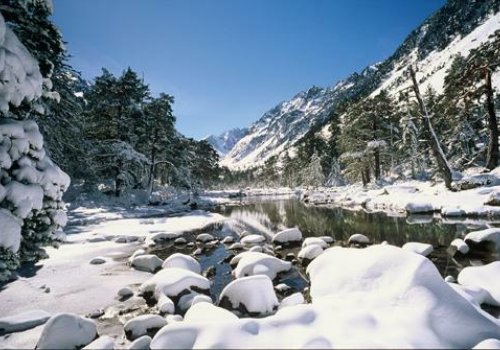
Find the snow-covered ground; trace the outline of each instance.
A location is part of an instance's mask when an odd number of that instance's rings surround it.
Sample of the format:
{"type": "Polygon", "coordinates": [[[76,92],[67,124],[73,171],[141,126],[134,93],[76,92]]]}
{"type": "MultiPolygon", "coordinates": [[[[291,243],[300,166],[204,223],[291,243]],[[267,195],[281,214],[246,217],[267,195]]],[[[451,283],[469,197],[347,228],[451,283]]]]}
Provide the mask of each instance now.
{"type": "MultiPolygon", "coordinates": [[[[122,287],[137,285],[151,277],[150,273],[134,270],[127,265],[127,258],[136,250],[142,247],[145,237],[154,233],[166,231],[176,233],[202,229],[224,220],[224,216],[204,211],[194,211],[178,217],[140,218],[144,216],[158,215],[161,209],[144,207],[129,211],[96,209],[80,207],[69,215],[76,221],[70,223],[66,240],[58,249],[48,247],[49,258],[40,262],[31,269],[21,271],[18,279],[0,288],[0,317],[14,315],[37,308],[51,313],[68,312],[86,315],[103,309],[117,302],[117,293],[122,287]],[[105,262],[101,264],[90,264],[91,259],[101,256],[105,262]]],[[[40,335],[43,325],[29,331],[0,337],[0,347],[33,348],[40,335]]]]}
{"type": "MultiPolygon", "coordinates": [[[[159,207],[114,210],[79,207],[70,212],[67,241],[58,249],[48,248],[49,258],[42,261],[33,269],[20,271],[20,278],[0,288],[0,348],[32,348],[38,343],[41,348],[57,345],[120,348],[150,344],[151,349],[178,348],[306,348],[339,347],[378,348],[383,347],[470,348],[485,340],[493,344],[500,339],[500,320],[482,310],[480,304],[498,306],[499,285],[496,281],[498,262],[464,269],[458,276],[459,283],[446,282],[430,258],[425,258],[433,248],[414,241],[404,249],[386,244],[373,245],[361,234],[351,236],[347,242],[334,241],[333,237],[304,237],[296,227],[283,231],[263,230],[261,235],[242,231],[222,215],[200,210],[182,212],[166,206],[168,214],[161,216],[159,207]],[[227,262],[229,280],[219,295],[210,295],[208,289],[214,282],[197,252],[208,251],[212,250],[216,262],[231,255],[220,255],[222,250],[237,254],[227,262]],[[176,253],[166,258],[155,255],[154,245],[163,240],[177,238],[184,236],[191,245],[194,257],[176,253]],[[310,288],[297,290],[288,280],[299,264],[309,264],[307,271],[310,288]],[[301,251],[296,255],[283,252],[285,244],[291,244],[301,251]],[[130,264],[139,259],[151,272],[134,269],[130,264]],[[220,231],[208,233],[208,228],[226,222],[220,231]],[[2,335],[2,329],[19,331],[2,335]],[[89,345],[97,333],[101,337],[89,345]],[[232,238],[225,241],[218,233],[232,238]],[[240,248],[230,248],[234,241],[240,248]]],[[[355,198],[358,208],[379,200],[390,210],[407,210],[409,202],[414,207],[430,203],[450,207],[460,205],[459,198],[469,205],[481,205],[482,201],[491,200],[495,186],[451,193],[438,185],[416,182],[407,182],[365,191],[357,187],[304,191],[311,202],[335,204],[341,198],[355,206],[347,194],[355,198]]],[[[490,229],[468,234],[460,243],[474,250],[484,241],[497,244],[499,229],[490,229]]],[[[260,190],[247,192],[295,195],[297,190],[260,190]]],[[[213,265],[214,270],[223,268],[219,261],[213,265]]],[[[224,198],[229,193],[220,193],[218,198],[224,198]]]]}
{"type": "Polygon", "coordinates": [[[495,203],[496,196],[500,195],[500,169],[498,168],[488,174],[476,174],[463,180],[472,183],[482,182],[486,185],[471,189],[456,191],[451,191],[446,188],[443,183],[435,183],[428,181],[419,181],[413,180],[396,182],[388,185],[365,188],[360,185],[353,185],[341,187],[325,188],[319,188],[303,191],[303,199],[309,203],[319,205],[330,205],[358,210],[364,208],[371,211],[381,211],[400,214],[439,213],[444,217],[450,218],[463,217],[485,217],[496,218],[500,217],[500,202],[495,203]]]}

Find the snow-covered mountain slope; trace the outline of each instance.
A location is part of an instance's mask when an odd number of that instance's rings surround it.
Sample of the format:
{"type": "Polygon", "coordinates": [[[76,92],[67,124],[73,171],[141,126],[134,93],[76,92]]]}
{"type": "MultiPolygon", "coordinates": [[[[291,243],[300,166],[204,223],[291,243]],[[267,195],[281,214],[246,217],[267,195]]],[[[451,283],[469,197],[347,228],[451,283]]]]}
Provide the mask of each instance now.
{"type": "MultiPolygon", "coordinates": [[[[288,150],[291,156],[304,135],[313,127],[323,133],[327,134],[327,129],[319,127],[328,121],[330,113],[335,110],[337,104],[353,99],[360,99],[378,94],[383,88],[394,96],[409,85],[408,67],[412,65],[417,68],[422,91],[430,86],[438,92],[442,92],[445,74],[457,54],[468,55],[469,51],[489,39],[490,35],[500,28],[500,0],[449,0],[446,4],[410,34],[393,55],[384,61],[368,67],[360,73],[355,73],[331,88],[322,89],[316,87],[300,93],[288,101],[283,102],[266,113],[250,127],[248,135],[241,139],[222,160],[220,164],[234,170],[247,169],[261,165],[272,156],[283,156],[284,150],[288,150]]],[[[493,83],[500,87],[500,74],[495,74],[493,83]]]]}
{"type": "Polygon", "coordinates": [[[222,157],[226,155],[240,140],[248,134],[248,128],[236,128],[225,132],[218,136],[214,135],[207,136],[203,140],[207,141],[218,153],[222,157]]]}
{"type": "Polygon", "coordinates": [[[264,114],[262,118],[251,126],[248,135],[240,140],[221,162],[222,165],[232,168],[245,168],[263,163],[269,157],[282,152],[287,145],[301,138],[309,129],[313,124],[322,120],[326,119],[331,99],[329,90],[314,87],[306,91],[300,93],[290,100],[281,103],[277,106],[264,114]]]}

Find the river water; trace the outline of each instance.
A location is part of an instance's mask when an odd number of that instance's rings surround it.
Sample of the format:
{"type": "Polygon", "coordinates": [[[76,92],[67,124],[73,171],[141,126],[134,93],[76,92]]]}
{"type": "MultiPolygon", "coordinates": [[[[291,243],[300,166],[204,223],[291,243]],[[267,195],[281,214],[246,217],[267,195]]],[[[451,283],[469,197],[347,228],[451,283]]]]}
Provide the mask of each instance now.
{"type": "MultiPolygon", "coordinates": [[[[272,236],[281,230],[292,227],[299,227],[304,237],[315,236],[333,236],[336,246],[347,246],[347,240],[352,234],[359,233],[367,236],[373,245],[385,241],[392,245],[401,246],[407,242],[420,242],[432,244],[434,250],[428,257],[436,266],[443,277],[451,275],[456,278],[461,269],[467,266],[484,264],[498,259],[497,254],[470,254],[466,255],[456,254],[449,248],[451,240],[462,237],[468,232],[492,226],[499,226],[499,222],[472,220],[451,221],[442,219],[438,216],[422,216],[396,217],[381,213],[371,213],[364,211],[353,211],[337,208],[306,205],[297,198],[266,198],[245,198],[241,202],[218,207],[215,211],[227,217],[226,222],[203,230],[186,233],[184,237],[191,243],[199,233],[209,233],[220,240],[227,236],[233,236],[237,242],[242,231],[264,235],[268,239],[262,245],[273,250],[277,257],[294,261],[294,267],[286,274],[280,275],[275,285],[283,283],[291,287],[287,294],[299,291],[304,292],[308,284],[305,267],[295,260],[301,247],[279,249],[271,243],[272,236]]],[[[230,249],[230,245],[219,244],[209,249],[200,244],[194,246],[178,245],[171,242],[154,248],[153,253],[165,258],[176,252],[191,254],[198,250],[196,256],[204,271],[212,270],[208,278],[212,281],[211,294],[213,300],[217,300],[223,288],[233,279],[229,262],[232,256],[241,252],[230,249]]],[[[500,308],[485,308],[494,315],[500,315],[500,308]]],[[[280,299],[286,295],[277,295],[280,299]]]]}

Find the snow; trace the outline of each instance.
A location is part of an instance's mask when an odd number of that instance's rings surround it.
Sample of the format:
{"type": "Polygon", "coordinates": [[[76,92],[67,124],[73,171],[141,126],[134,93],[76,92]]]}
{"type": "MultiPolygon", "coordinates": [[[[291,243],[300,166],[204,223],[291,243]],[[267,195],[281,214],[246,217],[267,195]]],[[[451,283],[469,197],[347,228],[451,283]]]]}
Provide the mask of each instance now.
{"type": "Polygon", "coordinates": [[[191,290],[193,287],[202,290],[210,290],[210,282],[204,277],[189,270],[178,268],[167,268],[161,270],[140,286],[139,291],[143,294],[146,292],[153,292],[157,301],[161,295],[165,295],[169,297],[177,297],[182,292],[186,290],[191,290]]]}
{"type": "Polygon", "coordinates": [[[85,350],[113,350],[114,348],[114,344],[115,340],[111,337],[109,336],[101,336],[82,349],[85,350]]]}
{"type": "Polygon", "coordinates": [[[472,348],[473,349],[500,349],[500,340],[491,338],[492,339],[487,339],[482,341],[472,348]]]}
{"type": "Polygon", "coordinates": [[[2,227],[2,233],[0,236],[0,247],[8,249],[15,253],[19,250],[21,239],[21,226],[22,224],[19,219],[10,214],[10,212],[4,209],[0,209],[0,227],[2,227]]]}
{"type": "Polygon", "coordinates": [[[167,321],[162,317],[158,315],[142,315],[134,318],[126,322],[124,326],[124,330],[126,335],[129,340],[134,340],[140,337],[148,334],[160,329],[167,324],[167,321]]]}
{"type": "Polygon", "coordinates": [[[18,39],[11,29],[6,26],[4,19],[0,13],[0,48],[2,52],[2,62],[0,72],[0,111],[5,113],[9,111],[9,104],[18,107],[23,101],[30,102],[42,96],[43,79],[36,60],[18,39]]]}
{"type": "Polygon", "coordinates": [[[313,260],[314,259],[323,253],[323,249],[320,245],[314,244],[306,246],[300,250],[298,254],[298,258],[305,260],[305,259],[309,260],[313,260]]]}
{"type": "Polygon", "coordinates": [[[305,303],[305,300],[302,294],[303,293],[297,292],[283,299],[280,304],[278,308],[278,310],[280,310],[286,307],[288,307],[303,304],[305,303]]]}
{"type": "Polygon", "coordinates": [[[462,239],[458,238],[456,239],[454,239],[450,244],[450,246],[455,247],[457,250],[458,251],[463,254],[467,254],[468,253],[470,249],[468,246],[462,239]]]}
{"type": "Polygon", "coordinates": [[[157,303],[158,309],[161,314],[173,314],[175,311],[175,305],[173,301],[170,298],[165,295],[160,295],[157,303]]]}
{"type": "Polygon", "coordinates": [[[308,237],[306,238],[305,238],[302,244],[302,248],[313,245],[317,245],[321,247],[322,248],[327,248],[328,246],[328,244],[322,239],[318,237],[308,237]]]}
{"type": "Polygon", "coordinates": [[[200,275],[201,271],[201,267],[198,261],[190,256],[184,254],[178,253],[174,253],[167,258],[163,263],[162,268],[172,268],[172,267],[184,269],[189,270],[200,275]]]}
{"type": "Polygon", "coordinates": [[[136,339],[131,343],[127,349],[132,350],[149,350],[152,338],[146,335],[136,339]]]}
{"type": "Polygon", "coordinates": [[[9,316],[0,318],[0,333],[7,333],[18,332],[26,330],[40,325],[45,323],[49,319],[51,315],[47,312],[42,310],[29,310],[16,315],[9,316]]]}
{"type": "Polygon", "coordinates": [[[463,285],[466,286],[478,287],[483,289],[487,292],[487,296],[484,302],[491,305],[500,306],[500,277],[500,261],[496,261],[483,266],[474,266],[466,267],[458,274],[458,282],[463,285]]]}
{"type": "Polygon", "coordinates": [[[230,282],[221,292],[219,304],[223,304],[227,301],[232,310],[241,310],[244,314],[248,313],[252,315],[257,315],[264,316],[273,313],[277,308],[279,304],[270,278],[263,275],[255,275],[257,276],[242,277],[230,282]]]}
{"type": "MultiPolygon", "coordinates": [[[[183,322],[167,325],[155,336],[151,345],[151,349],[186,348],[297,348],[324,346],[342,348],[471,348],[483,340],[500,337],[499,322],[477,308],[444,282],[434,265],[428,259],[397,247],[376,245],[365,249],[331,248],[309,265],[308,272],[311,279],[311,289],[312,303],[285,307],[277,311],[274,315],[258,319],[239,319],[232,317],[224,310],[205,303],[198,304],[189,310],[183,322]],[[208,321],[206,315],[213,315],[208,321]]],[[[242,288],[239,291],[247,296],[252,288],[242,288]]],[[[262,301],[255,296],[255,301],[262,301]]]]}
{"type": "Polygon", "coordinates": [[[196,238],[196,242],[197,241],[205,243],[212,241],[215,239],[211,234],[205,233],[201,233],[203,234],[199,234],[196,238]]]}
{"type": "Polygon", "coordinates": [[[485,205],[498,206],[500,205],[500,191],[493,191],[489,196],[485,203],[484,203],[485,205]]]}
{"type": "Polygon", "coordinates": [[[317,237],[319,238],[326,242],[327,244],[331,244],[335,242],[335,239],[331,236],[319,236],[321,237],[317,237]]]}
{"type": "Polygon", "coordinates": [[[282,244],[290,244],[300,242],[302,239],[302,235],[301,231],[297,228],[290,228],[285,230],[284,230],[277,233],[276,234],[272,239],[273,243],[282,244]]]}
{"type": "Polygon", "coordinates": [[[417,242],[406,242],[401,248],[415,253],[424,256],[428,256],[433,250],[433,246],[430,244],[423,243],[417,242]]]}
{"type": "Polygon", "coordinates": [[[254,252],[243,252],[232,259],[231,264],[237,264],[237,265],[233,273],[236,278],[242,278],[247,276],[260,275],[264,275],[271,279],[275,279],[279,273],[287,271],[292,267],[291,263],[268,255],[264,253],[254,252]]]}
{"type": "MultiPolygon", "coordinates": [[[[184,232],[203,229],[225,220],[223,216],[219,214],[198,210],[181,216],[145,219],[139,218],[126,218],[116,217],[116,213],[98,213],[98,218],[106,217],[106,220],[88,225],[82,228],[83,232],[104,234],[109,237],[129,236],[138,237],[150,237],[151,235],[160,241],[166,237],[172,237],[170,239],[178,238],[184,232]],[[115,218],[117,219],[111,220],[107,218],[115,218]]],[[[82,212],[87,214],[87,209],[82,212]]]]}
{"type": "MultiPolygon", "coordinates": [[[[215,306],[210,303],[197,303],[186,312],[184,319],[184,321],[191,322],[200,322],[205,323],[207,319],[207,315],[210,315],[212,319],[217,320],[217,322],[234,321],[239,319],[236,315],[229,311],[220,307],[215,306]]],[[[161,337],[159,333],[155,339],[161,337]]]]}
{"type": "Polygon", "coordinates": [[[248,235],[242,238],[240,241],[244,246],[247,246],[261,243],[265,241],[265,237],[261,236],[263,235],[254,234],[250,234],[252,235],[248,235]]]}
{"type": "Polygon", "coordinates": [[[162,267],[163,261],[163,260],[158,257],[158,256],[150,254],[146,254],[144,255],[140,255],[133,258],[131,262],[131,266],[136,269],[142,271],[150,272],[154,273],[155,272],[162,267]]]}
{"type": "Polygon", "coordinates": [[[87,345],[93,341],[97,335],[97,331],[95,322],[77,315],[68,313],[61,313],[51,317],[44,327],[41,335],[36,347],[38,349],[72,349],[87,345]]]}
{"type": "MultiPolygon", "coordinates": [[[[194,211],[186,215],[175,217],[147,219],[151,224],[141,224],[145,219],[133,217],[160,213],[158,207],[147,208],[143,207],[125,211],[121,208],[91,209],[82,207],[78,209],[78,217],[71,223],[66,240],[56,249],[51,247],[47,248],[48,257],[35,266],[37,273],[33,276],[21,276],[16,280],[2,286],[0,312],[1,317],[12,316],[33,309],[34,305],[41,306],[52,313],[65,312],[72,312],[82,315],[89,314],[117,303],[117,291],[124,286],[138,286],[153,276],[149,273],[134,270],[127,266],[127,257],[140,248],[140,242],[117,244],[107,239],[96,242],[88,242],[98,235],[105,237],[116,237],[123,233],[136,235],[140,237],[156,231],[169,232],[180,232],[204,229],[208,225],[225,220],[222,216],[201,211],[194,211]],[[88,261],[97,256],[104,257],[108,262],[100,265],[91,265],[88,261]],[[45,293],[48,288],[51,293],[45,293]],[[47,286],[43,290],[40,286],[47,286]],[[86,223],[83,227],[80,223],[86,223]]],[[[0,336],[0,343],[9,348],[34,348],[43,327],[39,326],[23,333],[14,333],[7,339],[0,336]]],[[[70,217],[74,217],[72,212],[70,217]]]]}
{"type": "Polygon", "coordinates": [[[473,243],[491,242],[496,246],[496,250],[500,252],[500,228],[491,228],[487,229],[478,231],[474,231],[467,234],[464,239],[466,243],[472,242],[473,243]]]}
{"type": "Polygon", "coordinates": [[[354,234],[350,236],[348,240],[348,244],[369,244],[370,242],[369,238],[366,236],[362,234],[354,234]]]}

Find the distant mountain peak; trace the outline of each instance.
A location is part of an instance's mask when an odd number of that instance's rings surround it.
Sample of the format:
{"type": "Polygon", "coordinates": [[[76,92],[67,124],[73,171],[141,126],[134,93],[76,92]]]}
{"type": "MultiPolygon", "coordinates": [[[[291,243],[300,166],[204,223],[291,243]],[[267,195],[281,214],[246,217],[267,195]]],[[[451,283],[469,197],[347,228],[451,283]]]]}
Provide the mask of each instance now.
{"type": "Polygon", "coordinates": [[[247,135],[249,129],[245,128],[236,128],[227,131],[219,135],[210,135],[204,138],[203,140],[207,141],[218,153],[220,157],[224,156],[234,147],[237,142],[247,135]]]}

